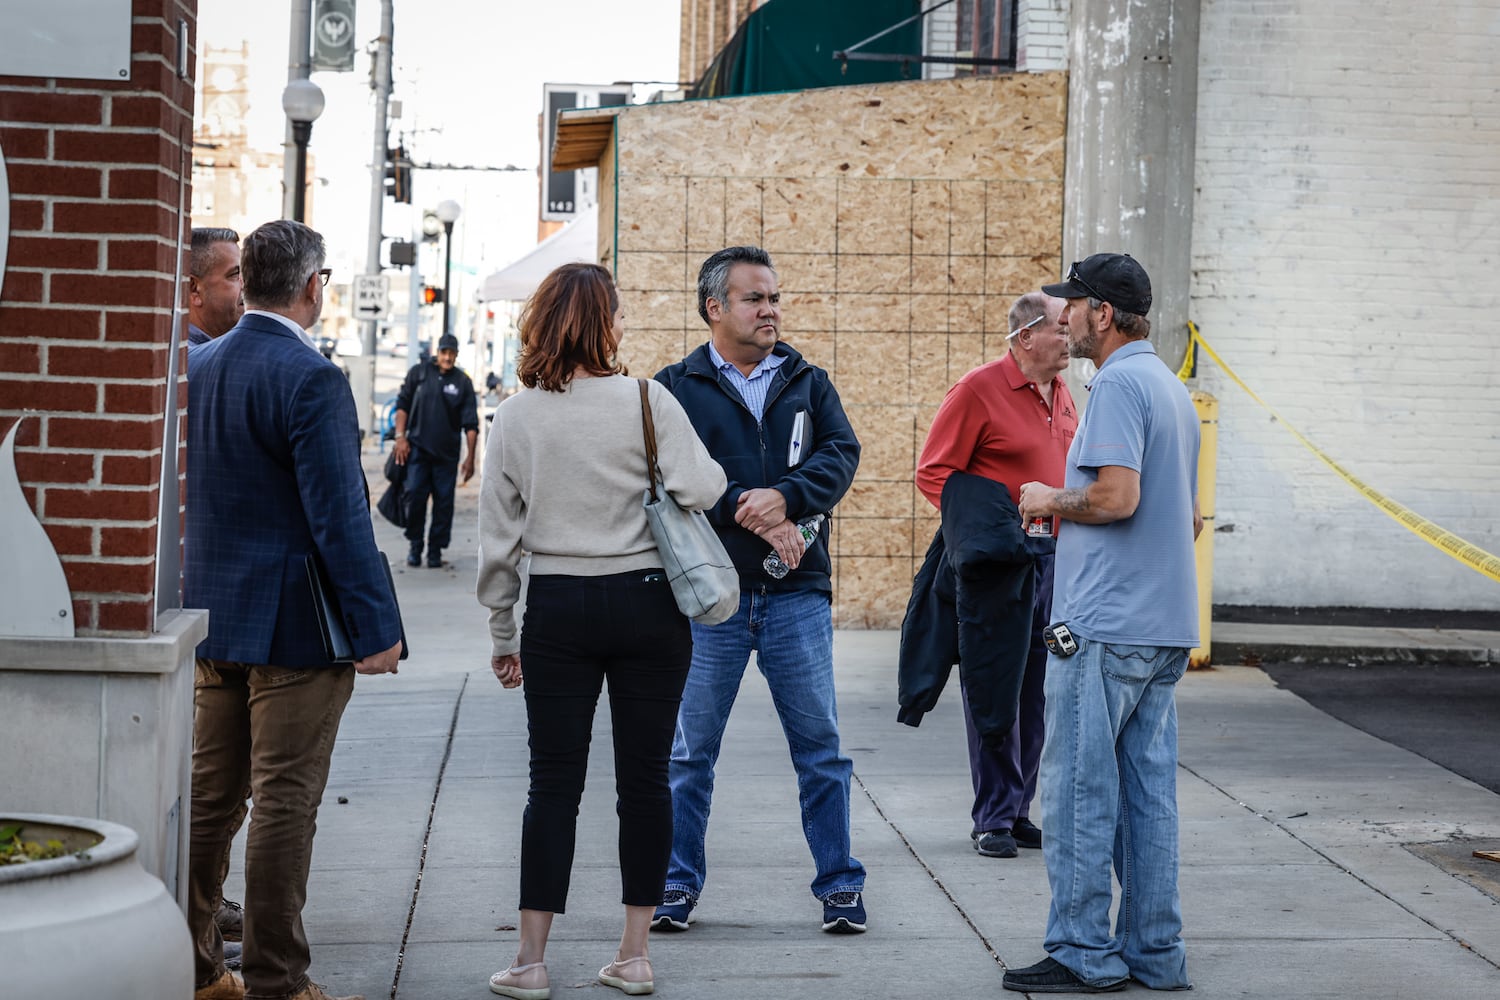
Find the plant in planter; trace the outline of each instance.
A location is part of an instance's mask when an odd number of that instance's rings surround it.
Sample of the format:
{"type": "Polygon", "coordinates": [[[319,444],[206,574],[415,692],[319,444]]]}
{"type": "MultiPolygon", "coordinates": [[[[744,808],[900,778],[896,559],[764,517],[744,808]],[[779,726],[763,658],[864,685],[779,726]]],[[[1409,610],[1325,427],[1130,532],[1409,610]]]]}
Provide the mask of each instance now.
{"type": "Polygon", "coordinates": [[[142,869],[135,857],[140,838],[128,827],[95,819],[0,812],[1,857],[0,862],[0,997],[94,1000],[100,996],[101,971],[107,974],[108,994],[113,1000],[188,1000],[194,991],[191,942],[183,915],[159,881],[142,869]]]}
{"type": "Polygon", "coordinates": [[[24,827],[16,823],[0,824],[0,865],[11,865],[63,857],[71,853],[80,853],[97,844],[101,838],[92,834],[87,834],[82,838],[88,841],[81,846],[70,846],[53,836],[44,841],[28,840],[23,839],[24,827]]]}

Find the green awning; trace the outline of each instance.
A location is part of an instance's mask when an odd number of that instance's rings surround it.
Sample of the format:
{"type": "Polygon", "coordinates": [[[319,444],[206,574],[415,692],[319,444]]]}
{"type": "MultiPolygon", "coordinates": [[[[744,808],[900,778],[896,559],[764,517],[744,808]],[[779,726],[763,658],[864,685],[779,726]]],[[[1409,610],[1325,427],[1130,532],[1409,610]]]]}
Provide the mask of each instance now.
{"type": "MultiPolygon", "coordinates": [[[[689,93],[690,98],[719,97],[895,81],[920,75],[919,63],[834,60],[833,54],[920,12],[920,0],[771,0],[750,14],[689,93]]],[[[921,56],[922,22],[916,21],[878,40],[881,52],[921,56]]]]}

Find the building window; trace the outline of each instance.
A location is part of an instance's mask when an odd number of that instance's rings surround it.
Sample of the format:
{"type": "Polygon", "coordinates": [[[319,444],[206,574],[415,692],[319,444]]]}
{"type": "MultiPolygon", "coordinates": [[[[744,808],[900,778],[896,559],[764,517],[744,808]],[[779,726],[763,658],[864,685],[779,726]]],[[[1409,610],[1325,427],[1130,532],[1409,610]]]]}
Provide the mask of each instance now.
{"type": "Polygon", "coordinates": [[[958,59],[995,60],[999,63],[959,65],[955,67],[955,75],[974,75],[998,72],[1015,67],[1016,55],[1016,0],[956,0],[958,25],[957,30],[957,54],[958,59]]]}

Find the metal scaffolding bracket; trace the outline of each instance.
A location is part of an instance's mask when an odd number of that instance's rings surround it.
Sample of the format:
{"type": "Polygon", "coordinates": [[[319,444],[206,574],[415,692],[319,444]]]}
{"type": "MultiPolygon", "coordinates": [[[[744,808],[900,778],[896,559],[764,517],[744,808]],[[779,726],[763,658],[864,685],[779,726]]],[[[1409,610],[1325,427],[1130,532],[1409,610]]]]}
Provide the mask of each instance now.
{"type": "Polygon", "coordinates": [[[952,65],[1009,67],[1014,64],[1009,60],[979,57],[915,55],[900,53],[869,53],[858,51],[865,46],[914,22],[924,19],[931,14],[954,2],[954,0],[940,0],[936,4],[889,27],[843,50],[835,51],[831,57],[842,62],[842,71],[847,72],[849,61],[899,62],[905,64],[948,64],[952,65]]]}

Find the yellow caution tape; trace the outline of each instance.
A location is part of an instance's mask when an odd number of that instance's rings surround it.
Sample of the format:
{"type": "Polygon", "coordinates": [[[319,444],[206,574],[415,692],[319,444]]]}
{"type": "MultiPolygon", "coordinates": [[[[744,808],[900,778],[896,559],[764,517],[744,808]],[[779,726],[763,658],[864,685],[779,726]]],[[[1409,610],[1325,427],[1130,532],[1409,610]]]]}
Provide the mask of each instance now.
{"type": "Polygon", "coordinates": [[[1188,322],[1190,338],[1182,364],[1177,373],[1178,378],[1185,383],[1191,377],[1195,374],[1196,364],[1196,347],[1199,337],[1197,329],[1193,321],[1188,322]]]}
{"type": "Polygon", "coordinates": [[[1363,496],[1386,514],[1420,537],[1472,569],[1500,583],[1500,558],[1466,541],[1380,493],[1349,472],[1316,446],[1251,389],[1223,360],[1202,336],[1193,322],[1189,321],[1190,342],[1186,358],[1177,375],[1185,381],[1192,369],[1195,348],[1200,347],[1215,362],[1225,375],[1268,412],[1301,443],[1320,460],[1363,496]]]}

